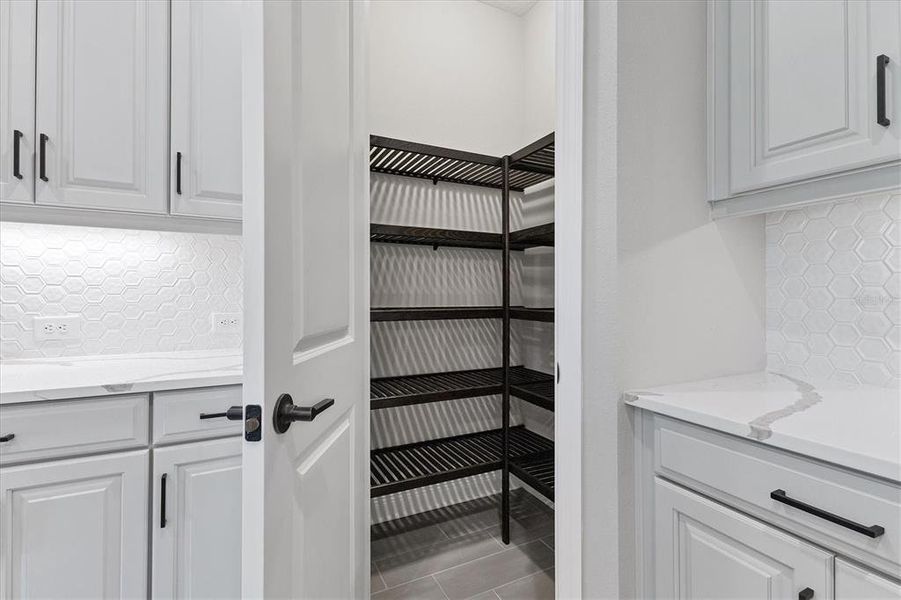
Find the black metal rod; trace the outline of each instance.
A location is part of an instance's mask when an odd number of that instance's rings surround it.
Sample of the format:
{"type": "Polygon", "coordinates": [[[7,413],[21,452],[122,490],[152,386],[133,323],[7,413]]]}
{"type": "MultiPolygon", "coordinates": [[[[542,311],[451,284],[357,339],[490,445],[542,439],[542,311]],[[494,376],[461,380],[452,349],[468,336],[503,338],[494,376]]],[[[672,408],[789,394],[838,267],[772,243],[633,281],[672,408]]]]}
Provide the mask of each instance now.
{"type": "Polygon", "coordinates": [[[176,152],[176,177],[175,188],[176,194],[181,195],[182,193],[182,152],[176,152]]]}
{"type": "Polygon", "coordinates": [[[509,157],[510,163],[515,163],[527,157],[536,152],[554,144],[555,142],[555,132],[552,132],[533,142],[521,149],[515,152],[509,157]]]}
{"type": "Polygon", "coordinates": [[[771,492],[770,497],[774,500],[820,518],[836,524],[871,538],[877,538],[883,535],[885,531],[883,527],[878,525],[866,526],[858,523],[789,497],[784,490],[778,489],[771,492]]]}
{"type": "Polygon", "coordinates": [[[502,295],[503,315],[502,346],[502,467],[502,536],[504,545],[510,543],[510,463],[509,459],[510,449],[509,421],[510,405],[510,246],[510,157],[505,155],[502,160],[502,279],[502,295]]]}
{"type": "Polygon", "coordinates": [[[886,92],[885,77],[887,66],[890,61],[889,57],[884,54],[880,54],[876,59],[877,111],[877,123],[884,127],[889,127],[891,123],[890,119],[886,115],[886,92]]]}
{"type": "Polygon", "coordinates": [[[0,443],[5,443],[11,441],[15,438],[15,434],[11,433],[0,436],[0,443]]]}
{"type": "Polygon", "coordinates": [[[40,133],[40,142],[39,146],[40,150],[39,165],[39,176],[42,181],[47,182],[49,180],[46,174],[46,144],[49,138],[46,134],[40,133]]]}
{"type": "Polygon", "coordinates": [[[167,523],[166,512],[167,483],[167,474],[165,473],[161,475],[160,491],[161,489],[160,504],[160,528],[165,528],[167,523]]]}
{"type": "Polygon", "coordinates": [[[13,176],[18,179],[23,179],[23,175],[20,168],[20,148],[21,140],[24,134],[18,130],[14,130],[13,159],[13,176]]]}

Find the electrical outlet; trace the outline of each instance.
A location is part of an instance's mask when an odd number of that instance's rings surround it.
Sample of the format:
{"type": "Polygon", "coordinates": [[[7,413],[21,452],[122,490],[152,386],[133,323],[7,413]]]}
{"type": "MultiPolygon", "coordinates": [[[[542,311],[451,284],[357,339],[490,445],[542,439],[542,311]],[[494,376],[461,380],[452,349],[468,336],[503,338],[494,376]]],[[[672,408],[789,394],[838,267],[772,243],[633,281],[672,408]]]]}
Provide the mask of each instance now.
{"type": "Polygon", "coordinates": [[[243,325],[241,313],[212,313],[212,325],[214,333],[241,333],[243,325]]]}
{"type": "Polygon", "coordinates": [[[33,321],[33,327],[34,337],[36,341],[56,340],[77,341],[81,339],[81,331],[82,319],[80,315],[65,315],[67,316],[43,317],[35,317],[33,321]]]}

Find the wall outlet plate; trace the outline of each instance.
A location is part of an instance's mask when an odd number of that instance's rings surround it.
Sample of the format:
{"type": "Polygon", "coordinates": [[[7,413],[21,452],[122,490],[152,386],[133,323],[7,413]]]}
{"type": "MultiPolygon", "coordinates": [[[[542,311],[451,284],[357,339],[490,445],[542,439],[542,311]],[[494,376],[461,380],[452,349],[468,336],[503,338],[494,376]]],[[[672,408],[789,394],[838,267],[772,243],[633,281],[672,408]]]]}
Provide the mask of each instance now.
{"type": "Polygon", "coordinates": [[[79,315],[64,315],[66,316],[44,317],[34,317],[33,322],[33,330],[35,341],[58,340],[77,341],[81,339],[82,329],[82,317],[79,315]]]}
{"type": "Polygon", "coordinates": [[[233,334],[242,332],[243,324],[242,313],[213,313],[211,317],[212,319],[212,327],[214,333],[226,333],[233,334]]]}

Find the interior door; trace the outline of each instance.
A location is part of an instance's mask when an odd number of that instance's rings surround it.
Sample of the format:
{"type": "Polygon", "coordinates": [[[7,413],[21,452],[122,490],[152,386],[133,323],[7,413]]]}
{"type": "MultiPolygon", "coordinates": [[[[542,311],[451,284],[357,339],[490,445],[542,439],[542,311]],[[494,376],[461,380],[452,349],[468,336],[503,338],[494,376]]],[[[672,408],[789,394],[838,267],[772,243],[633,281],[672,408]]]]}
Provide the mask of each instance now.
{"type": "Polygon", "coordinates": [[[34,181],[33,177],[35,65],[36,0],[6,0],[0,3],[0,200],[29,203],[33,201],[34,181]]]}
{"type": "Polygon", "coordinates": [[[368,162],[368,132],[365,126],[365,2],[319,0],[288,3],[245,3],[243,11],[244,202],[245,299],[244,384],[245,419],[261,406],[261,441],[252,441],[255,423],[248,420],[244,446],[243,495],[243,596],[250,598],[368,598],[368,162]],[[285,393],[297,408],[292,415],[309,420],[285,423],[285,433],[278,433],[273,420],[277,401],[285,393]],[[319,414],[298,407],[328,406],[319,414]]]}

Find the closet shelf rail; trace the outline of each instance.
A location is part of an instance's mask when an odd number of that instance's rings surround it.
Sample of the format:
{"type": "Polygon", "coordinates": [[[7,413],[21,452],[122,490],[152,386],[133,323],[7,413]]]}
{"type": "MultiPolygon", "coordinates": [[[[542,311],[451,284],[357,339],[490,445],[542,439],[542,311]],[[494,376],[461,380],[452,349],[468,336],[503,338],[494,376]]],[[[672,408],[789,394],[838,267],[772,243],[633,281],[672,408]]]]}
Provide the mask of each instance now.
{"type": "MultiPolygon", "coordinates": [[[[442,320],[487,319],[498,319],[503,318],[503,306],[448,306],[444,307],[392,307],[370,308],[370,322],[403,321],[442,320]]],[[[554,322],[554,308],[529,308],[520,306],[510,307],[510,319],[530,321],[554,322]]]]}
{"type": "MultiPolygon", "coordinates": [[[[383,243],[430,246],[434,248],[441,247],[457,247],[483,249],[502,250],[503,246],[502,235],[498,233],[383,224],[370,224],[370,241],[374,243],[383,243]]],[[[518,251],[540,246],[554,246],[554,224],[549,223],[517,231],[511,233],[511,250],[518,251]]]]}

